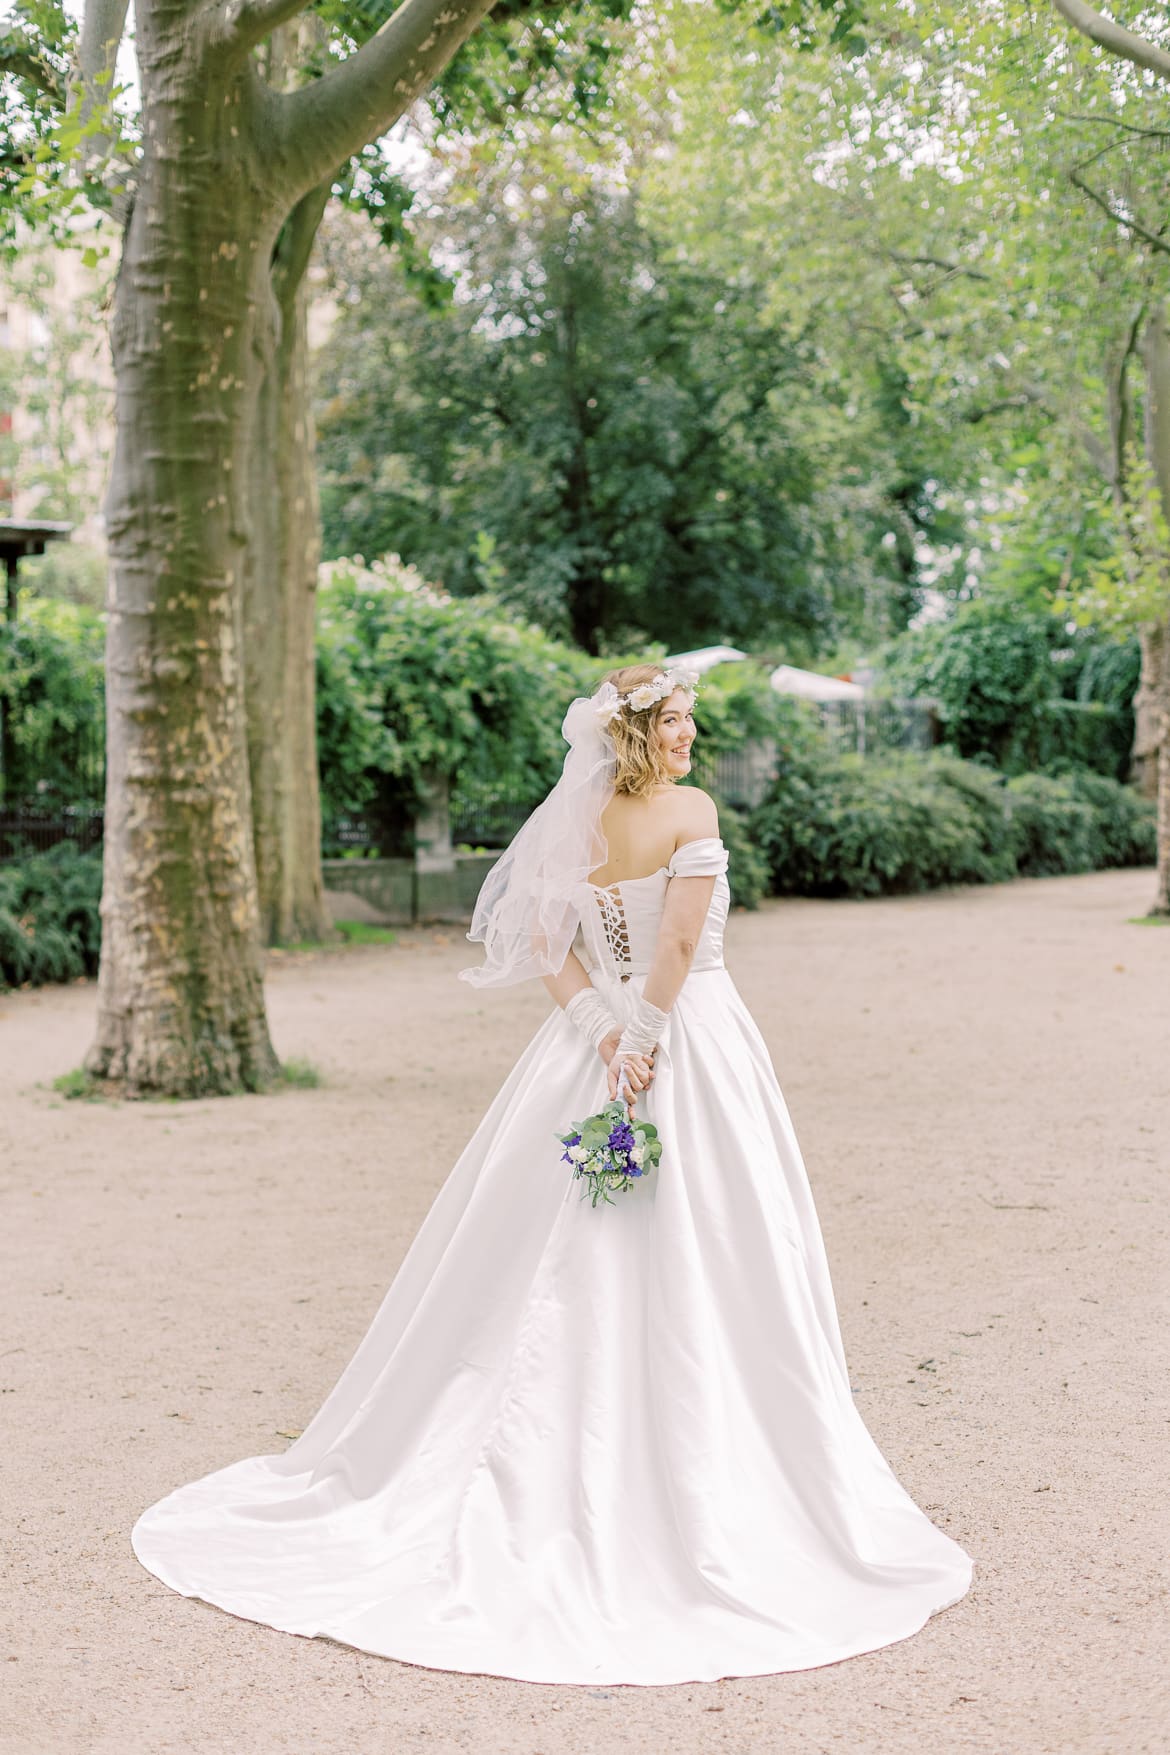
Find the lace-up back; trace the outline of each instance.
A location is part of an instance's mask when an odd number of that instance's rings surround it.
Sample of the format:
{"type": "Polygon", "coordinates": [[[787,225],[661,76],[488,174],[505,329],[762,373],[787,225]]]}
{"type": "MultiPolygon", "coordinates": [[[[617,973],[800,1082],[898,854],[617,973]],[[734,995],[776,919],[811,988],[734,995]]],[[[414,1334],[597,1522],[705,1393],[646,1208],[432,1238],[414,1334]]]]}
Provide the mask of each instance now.
{"type": "Polygon", "coordinates": [[[728,856],[723,842],[715,836],[689,841],[675,851],[668,865],[650,875],[605,886],[586,884],[587,897],[582,906],[582,931],[588,955],[602,972],[621,981],[647,973],[653,958],[668,885],[673,876],[716,876],[715,889],[692,965],[691,974],[723,968],[723,934],[731,902],[726,875],[728,856]]]}

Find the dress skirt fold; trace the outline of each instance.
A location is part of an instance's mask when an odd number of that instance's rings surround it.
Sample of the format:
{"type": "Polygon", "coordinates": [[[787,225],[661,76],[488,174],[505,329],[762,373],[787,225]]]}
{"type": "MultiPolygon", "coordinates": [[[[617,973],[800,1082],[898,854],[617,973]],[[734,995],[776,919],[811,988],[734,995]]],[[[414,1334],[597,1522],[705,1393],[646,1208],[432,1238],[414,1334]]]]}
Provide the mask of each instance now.
{"type": "MultiPolygon", "coordinates": [[[[690,974],[668,1021],[644,1110],[665,1143],[660,1167],[605,1207],[583,1200],[555,1137],[607,1100],[602,1062],[558,1010],[537,1031],[443,1185],[353,1359],[305,1433],[282,1454],[245,1459],[173,1492],[140,1517],[131,1539],[141,1562],[174,1590],[283,1631],[334,1640],[415,1664],[551,1683],[665,1684],[810,1668],[903,1640],[969,1589],[971,1559],[912,1502],[872,1440],[853,1402],[821,1233],[798,1145],[765,1045],[728,972],[721,965],[690,974]]],[[[596,971],[593,979],[619,1011],[642,986],[596,971]]]]}

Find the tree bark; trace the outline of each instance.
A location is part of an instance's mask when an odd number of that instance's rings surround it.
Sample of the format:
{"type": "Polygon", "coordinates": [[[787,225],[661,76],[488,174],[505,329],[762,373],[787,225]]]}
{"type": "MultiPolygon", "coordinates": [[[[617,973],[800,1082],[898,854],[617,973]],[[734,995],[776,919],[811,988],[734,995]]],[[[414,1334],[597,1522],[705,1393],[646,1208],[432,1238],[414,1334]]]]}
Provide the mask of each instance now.
{"type": "MultiPolygon", "coordinates": [[[[1170,648],[1170,609],[1164,608],[1161,620],[1142,629],[1142,668],[1135,713],[1145,748],[1156,753],[1157,793],[1157,885],[1152,914],[1170,916],[1170,663],[1166,662],[1170,648]]],[[[1142,343],[1146,385],[1145,434],[1147,457],[1152,469],[1163,516],[1170,525],[1170,321],[1165,303],[1154,306],[1146,321],[1142,343]]],[[[1164,600],[1170,600],[1170,554],[1164,556],[1164,600]]]]}
{"type": "Polygon", "coordinates": [[[245,587],[245,637],[248,740],[261,936],[268,944],[327,938],[332,930],[325,902],[320,855],[320,813],[315,720],[315,599],[319,553],[319,532],[314,435],[308,377],[306,267],[330,189],[327,183],[303,199],[283,229],[273,262],[270,316],[257,335],[258,406],[257,441],[252,447],[250,477],[253,520],[245,587]]]}
{"type": "Polygon", "coordinates": [[[243,705],[241,583],[248,534],[245,467],[256,415],[249,359],[257,311],[265,298],[273,231],[234,143],[248,108],[245,72],[217,104],[207,104],[190,67],[192,44],[172,13],[163,21],[146,11],[139,27],[146,138],[184,143],[184,150],[147,152],[124,243],[111,335],[116,378],[116,446],[106,510],[111,565],[107,639],[107,787],[98,1028],[86,1067],[134,1094],[190,1094],[261,1088],[278,1074],[265,1019],[243,705]]]}
{"type": "MultiPolygon", "coordinates": [[[[107,791],[98,1026],[86,1067],[131,1094],[193,1095],[262,1088],[279,1074],[266,1024],[244,688],[244,583],[251,543],[250,464],[261,411],[257,360],[282,343],[272,291],[273,254],[284,220],[343,159],[390,126],[490,9],[491,0],[407,0],[362,49],[294,93],[282,93],[260,79],[252,45],[297,10],[296,0],[246,0],[246,5],[138,0],[136,14],[143,148],[119,272],[111,337],[116,383],[116,441],[106,512],[111,565],[107,643],[107,791]]],[[[307,611],[282,630],[284,675],[304,673],[312,617],[307,611]]],[[[291,506],[310,522],[314,505],[293,480],[311,437],[293,425],[285,478],[291,506]]],[[[306,764],[303,724],[285,721],[290,758],[306,764]]],[[[302,581],[313,549],[302,528],[289,534],[302,581]]],[[[263,417],[282,431],[279,399],[263,417]]]]}

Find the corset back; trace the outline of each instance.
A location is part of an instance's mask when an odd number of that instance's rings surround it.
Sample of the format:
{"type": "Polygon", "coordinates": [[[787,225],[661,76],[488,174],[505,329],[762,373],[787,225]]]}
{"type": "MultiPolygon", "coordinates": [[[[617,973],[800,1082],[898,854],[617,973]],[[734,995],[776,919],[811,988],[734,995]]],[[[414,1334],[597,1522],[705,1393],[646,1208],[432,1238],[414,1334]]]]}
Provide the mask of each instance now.
{"type": "Polygon", "coordinates": [[[608,978],[622,980],[648,973],[654,955],[668,887],[673,876],[716,875],[715,888],[691,967],[691,974],[723,968],[723,938],[731,899],[726,873],[728,858],[723,842],[714,836],[691,841],[676,850],[668,865],[643,878],[627,879],[606,887],[583,885],[581,928],[586,951],[599,972],[608,978]]]}

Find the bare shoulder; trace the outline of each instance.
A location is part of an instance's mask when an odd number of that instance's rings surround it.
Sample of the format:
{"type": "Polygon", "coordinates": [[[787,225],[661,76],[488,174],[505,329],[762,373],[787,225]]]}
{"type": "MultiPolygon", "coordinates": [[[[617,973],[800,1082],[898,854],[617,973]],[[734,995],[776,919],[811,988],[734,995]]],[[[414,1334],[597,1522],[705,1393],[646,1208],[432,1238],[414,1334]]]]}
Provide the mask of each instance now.
{"type": "Polygon", "coordinates": [[[689,840],[719,836],[719,821],[717,807],[713,798],[704,790],[691,786],[676,786],[674,795],[677,841],[679,845],[689,840]]]}

